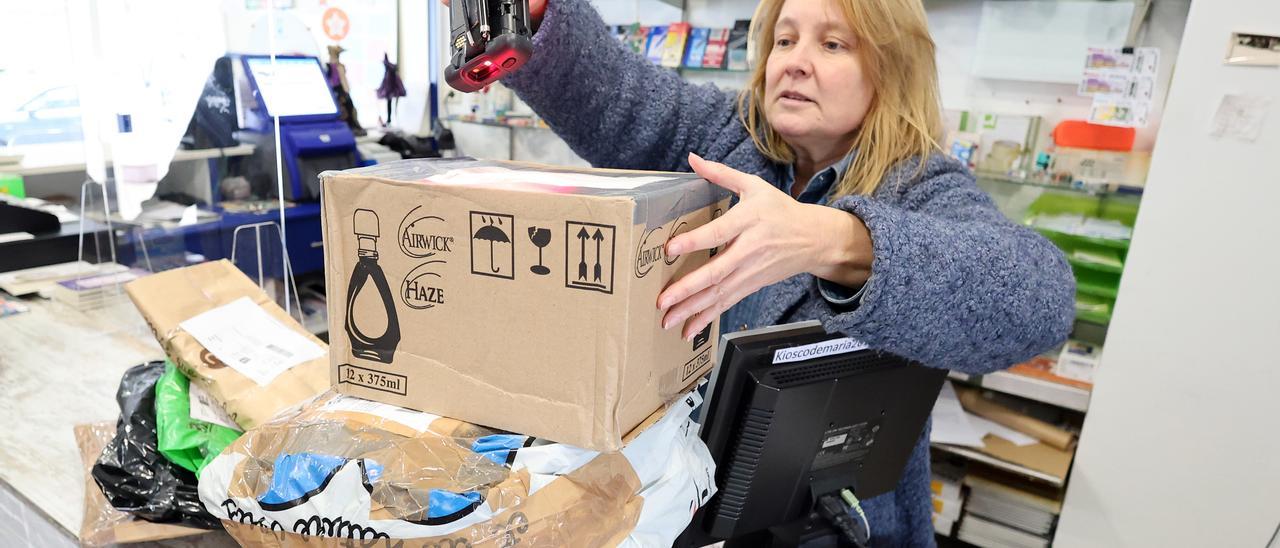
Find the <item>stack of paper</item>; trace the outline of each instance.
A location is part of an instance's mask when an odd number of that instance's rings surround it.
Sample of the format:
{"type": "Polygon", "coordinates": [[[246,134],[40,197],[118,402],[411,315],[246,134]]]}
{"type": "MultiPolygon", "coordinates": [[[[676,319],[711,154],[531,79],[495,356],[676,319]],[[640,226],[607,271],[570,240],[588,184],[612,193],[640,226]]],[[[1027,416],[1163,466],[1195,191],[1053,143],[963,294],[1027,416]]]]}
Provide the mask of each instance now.
{"type": "Polygon", "coordinates": [[[956,522],[960,519],[962,507],[964,503],[964,496],[962,488],[963,472],[958,468],[941,463],[932,464],[931,485],[933,508],[932,518],[935,530],[939,534],[945,536],[951,536],[956,522]]]}
{"type": "Polygon", "coordinates": [[[59,281],[52,289],[52,298],[75,308],[85,310],[100,308],[117,299],[121,299],[126,295],[121,285],[151,273],[137,268],[120,272],[101,274],[59,281]]]}
{"type": "Polygon", "coordinates": [[[961,540],[979,545],[999,545],[1023,547],[1044,547],[1049,545],[1054,527],[1061,509],[1061,492],[1005,476],[993,477],[971,473],[965,477],[964,484],[969,487],[969,493],[958,535],[961,540]]]}
{"type": "Polygon", "coordinates": [[[960,525],[957,538],[967,543],[977,546],[993,546],[1019,548],[1048,548],[1049,540],[1026,532],[975,516],[967,513],[960,525]]]}
{"type": "Polygon", "coordinates": [[[50,296],[44,291],[51,291],[58,281],[122,272],[128,270],[126,266],[115,263],[92,264],[81,261],[37,267],[0,274],[0,289],[14,296],[22,296],[34,293],[40,293],[45,296],[50,296]]]}

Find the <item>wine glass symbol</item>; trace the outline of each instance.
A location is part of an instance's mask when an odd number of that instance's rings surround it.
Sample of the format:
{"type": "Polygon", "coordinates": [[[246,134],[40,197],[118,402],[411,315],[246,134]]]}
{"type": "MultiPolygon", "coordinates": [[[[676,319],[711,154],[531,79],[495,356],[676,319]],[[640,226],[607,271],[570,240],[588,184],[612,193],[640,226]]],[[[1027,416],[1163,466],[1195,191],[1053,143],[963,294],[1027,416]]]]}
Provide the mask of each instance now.
{"type": "Polygon", "coordinates": [[[542,264],[542,249],[549,244],[551,240],[551,233],[550,229],[531,226],[528,231],[531,242],[538,247],[539,255],[539,264],[531,266],[530,270],[534,273],[540,275],[546,275],[550,273],[550,269],[542,264]]]}

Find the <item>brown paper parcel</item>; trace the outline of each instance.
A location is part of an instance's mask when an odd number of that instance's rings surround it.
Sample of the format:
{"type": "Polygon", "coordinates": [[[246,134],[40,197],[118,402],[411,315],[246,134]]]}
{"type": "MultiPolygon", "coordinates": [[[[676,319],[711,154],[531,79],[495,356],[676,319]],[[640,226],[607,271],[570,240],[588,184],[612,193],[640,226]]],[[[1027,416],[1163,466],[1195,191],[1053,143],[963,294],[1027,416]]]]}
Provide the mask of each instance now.
{"type": "Polygon", "coordinates": [[[243,546],[341,546],[339,539],[361,539],[358,546],[611,546],[630,538],[642,545],[670,545],[691,520],[693,512],[714,495],[714,465],[689,416],[701,401],[695,391],[659,411],[646,429],[633,436],[621,452],[598,453],[335,393],[324,395],[302,408],[246,433],[203,470],[199,483],[202,502],[243,546]]]}
{"type": "Polygon", "coordinates": [[[264,387],[224,363],[207,350],[191,335],[180,328],[179,324],[199,314],[246,297],[263,309],[276,321],[322,347],[324,343],[303,328],[246,276],[228,261],[219,260],[153,274],[128,283],[126,290],[171,360],[191,380],[216,399],[239,426],[248,429],[265,422],[281,411],[325,391],[329,386],[327,356],[298,364],[280,374],[264,387]]]}
{"type": "Polygon", "coordinates": [[[208,534],[223,535],[205,530],[181,525],[149,522],[112,507],[90,474],[103,449],[117,433],[115,421],[74,425],[74,433],[85,475],[84,498],[84,513],[79,539],[82,546],[93,547],[163,540],[208,534]]]}
{"type": "Polygon", "coordinates": [[[670,281],[708,262],[715,250],[668,258],[663,252],[667,240],[709,222],[728,206],[728,193],[692,174],[579,169],[465,159],[407,161],[323,174],[323,214],[333,382],[340,392],[598,450],[617,450],[623,434],[710,369],[718,326],[714,324],[687,342],[677,329],[663,330],[655,298],[670,281]]]}

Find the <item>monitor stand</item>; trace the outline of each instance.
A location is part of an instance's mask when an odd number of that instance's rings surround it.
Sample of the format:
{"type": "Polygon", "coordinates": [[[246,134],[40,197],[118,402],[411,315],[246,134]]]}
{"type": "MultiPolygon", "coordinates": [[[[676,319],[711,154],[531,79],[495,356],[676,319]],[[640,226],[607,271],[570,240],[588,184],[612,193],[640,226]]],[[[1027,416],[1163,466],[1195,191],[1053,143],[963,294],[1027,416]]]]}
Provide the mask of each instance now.
{"type": "MultiPolygon", "coordinates": [[[[788,523],[730,539],[724,540],[724,548],[830,548],[853,548],[857,545],[845,539],[835,527],[818,510],[818,497],[811,488],[810,499],[811,510],[807,515],[788,523]]],[[[705,537],[697,526],[704,517],[703,508],[698,511],[686,532],[673,545],[677,547],[689,548],[709,545],[717,540],[705,537]]],[[[820,480],[813,483],[812,487],[831,493],[838,498],[838,493],[841,486],[833,482],[820,480]]]]}
{"type": "Polygon", "coordinates": [[[806,548],[843,548],[852,544],[842,543],[836,531],[818,515],[817,520],[798,520],[790,524],[779,526],[725,541],[724,548],[768,547],[773,548],[794,548],[802,546],[806,548]]]}

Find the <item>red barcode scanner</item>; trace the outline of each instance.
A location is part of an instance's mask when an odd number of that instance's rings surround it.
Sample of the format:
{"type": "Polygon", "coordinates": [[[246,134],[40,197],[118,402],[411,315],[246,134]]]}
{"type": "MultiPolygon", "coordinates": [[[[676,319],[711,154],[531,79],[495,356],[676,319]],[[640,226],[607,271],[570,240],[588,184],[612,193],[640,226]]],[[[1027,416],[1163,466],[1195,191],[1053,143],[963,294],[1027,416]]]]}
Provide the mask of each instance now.
{"type": "Polygon", "coordinates": [[[452,0],[450,4],[451,44],[452,53],[450,65],[445,68],[446,81],[453,88],[463,92],[476,92],[521,67],[533,53],[528,0],[452,0]]]}

